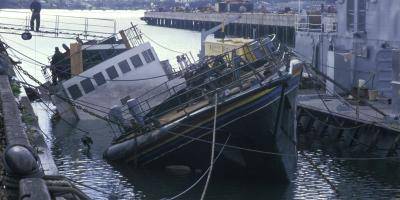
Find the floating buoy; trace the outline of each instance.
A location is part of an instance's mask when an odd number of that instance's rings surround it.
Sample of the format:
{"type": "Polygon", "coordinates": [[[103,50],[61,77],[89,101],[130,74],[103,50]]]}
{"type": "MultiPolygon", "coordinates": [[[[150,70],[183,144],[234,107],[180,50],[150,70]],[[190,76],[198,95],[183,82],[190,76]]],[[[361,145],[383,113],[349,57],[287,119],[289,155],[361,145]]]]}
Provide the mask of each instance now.
{"type": "Polygon", "coordinates": [[[27,31],[21,34],[21,38],[24,40],[30,40],[32,38],[32,34],[29,32],[27,31]]]}

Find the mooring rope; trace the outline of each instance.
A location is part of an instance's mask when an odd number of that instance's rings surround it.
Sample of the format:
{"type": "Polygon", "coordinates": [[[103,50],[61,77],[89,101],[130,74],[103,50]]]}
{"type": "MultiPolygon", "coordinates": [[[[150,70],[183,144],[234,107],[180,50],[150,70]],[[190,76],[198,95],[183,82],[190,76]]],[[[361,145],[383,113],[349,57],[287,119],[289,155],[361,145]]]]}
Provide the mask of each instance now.
{"type": "Polygon", "coordinates": [[[210,164],[210,168],[205,185],[203,190],[202,195],[200,199],[203,200],[206,194],[207,189],[209,185],[209,181],[210,181],[213,168],[214,164],[213,160],[214,160],[215,145],[216,139],[216,125],[217,121],[218,97],[218,92],[216,92],[214,96],[215,100],[214,114],[213,131],[212,139],[211,152],[210,164]]]}
{"type": "Polygon", "coordinates": [[[180,54],[186,54],[183,52],[174,50],[163,45],[157,42],[148,36],[144,33],[142,31],[143,36],[144,36],[152,42],[156,44],[157,46],[161,46],[160,47],[172,52],[180,54]]]}
{"type": "MultiPolygon", "coordinates": [[[[161,200],[174,200],[178,198],[186,193],[196,186],[207,174],[209,171],[211,166],[209,166],[207,170],[190,186],[186,189],[177,195],[173,196],[175,197],[168,198],[164,198],[161,200]]],[[[213,161],[213,164],[215,164],[221,155],[225,148],[231,136],[230,134],[229,134],[226,140],[221,149],[216,157],[213,161]]]]}

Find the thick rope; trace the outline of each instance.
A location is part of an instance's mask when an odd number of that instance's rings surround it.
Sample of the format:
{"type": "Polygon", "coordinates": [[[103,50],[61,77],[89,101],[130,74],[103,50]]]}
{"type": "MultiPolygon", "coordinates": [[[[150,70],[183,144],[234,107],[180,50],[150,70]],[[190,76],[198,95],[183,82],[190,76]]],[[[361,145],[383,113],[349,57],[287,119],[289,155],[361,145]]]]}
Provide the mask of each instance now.
{"type": "Polygon", "coordinates": [[[214,160],[215,145],[216,139],[216,126],[217,118],[218,96],[218,92],[216,92],[215,95],[215,106],[213,130],[212,140],[211,151],[210,164],[210,168],[205,185],[202,193],[201,200],[203,200],[206,194],[207,189],[209,185],[209,181],[210,181],[213,168],[214,164],[213,160],[214,160]]]}

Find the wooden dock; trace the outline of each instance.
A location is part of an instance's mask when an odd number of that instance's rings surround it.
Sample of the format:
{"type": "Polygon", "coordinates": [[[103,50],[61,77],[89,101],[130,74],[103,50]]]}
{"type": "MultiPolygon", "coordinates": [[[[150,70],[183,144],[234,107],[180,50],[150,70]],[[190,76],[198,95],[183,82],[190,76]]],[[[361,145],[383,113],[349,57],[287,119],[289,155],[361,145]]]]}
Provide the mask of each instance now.
{"type": "Polygon", "coordinates": [[[225,33],[229,36],[251,38],[257,38],[272,34],[277,34],[279,40],[288,45],[294,45],[295,33],[295,29],[297,20],[297,16],[293,14],[256,13],[212,13],[190,12],[152,12],[145,12],[143,19],[146,23],[150,25],[199,31],[203,29],[207,30],[220,24],[229,19],[240,17],[238,20],[225,26],[225,33]]]}

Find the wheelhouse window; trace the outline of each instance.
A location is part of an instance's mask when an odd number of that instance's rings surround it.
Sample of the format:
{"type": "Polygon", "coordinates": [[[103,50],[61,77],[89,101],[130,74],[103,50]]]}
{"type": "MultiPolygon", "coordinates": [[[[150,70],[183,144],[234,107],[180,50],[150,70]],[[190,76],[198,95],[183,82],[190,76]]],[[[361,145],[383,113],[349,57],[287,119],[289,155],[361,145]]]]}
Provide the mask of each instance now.
{"type": "Polygon", "coordinates": [[[366,8],[367,4],[366,0],[359,0],[358,3],[357,8],[358,6],[357,17],[357,31],[365,31],[366,29],[366,8]]]}
{"type": "Polygon", "coordinates": [[[87,79],[83,80],[80,82],[83,89],[86,94],[89,93],[95,89],[92,82],[90,78],[85,78],[87,79]]]}
{"type": "Polygon", "coordinates": [[[131,71],[131,69],[128,62],[126,61],[128,60],[123,60],[125,61],[122,61],[118,63],[119,67],[122,72],[122,73],[126,73],[130,71],[131,71]]]}
{"type": "Polygon", "coordinates": [[[68,91],[70,95],[74,100],[79,98],[82,97],[82,93],[78,86],[78,85],[75,84],[67,88],[68,91]]]}
{"type": "Polygon", "coordinates": [[[355,12],[355,0],[347,0],[347,30],[352,32],[353,30],[354,32],[354,20],[355,16],[354,18],[355,12]]]}
{"type": "Polygon", "coordinates": [[[155,60],[155,58],[151,50],[152,49],[149,49],[143,52],[142,53],[143,57],[144,57],[146,62],[149,63],[155,60]]]}
{"type": "Polygon", "coordinates": [[[143,66],[143,63],[139,55],[135,55],[131,57],[130,58],[130,59],[132,63],[135,68],[143,66]]]}
{"type": "Polygon", "coordinates": [[[106,83],[105,77],[103,76],[102,72],[98,72],[100,73],[95,74],[93,77],[95,81],[98,86],[102,85],[106,83]]]}
{"type": "Polygon", "coordinates": [[[361,32],[366,30],[366,18],[367,0],[347,0],[347,27],[348,31],[352,32],[354,31],[361,32]]]}
{"type": "Polygon", "coordinates": [[[116,67],[112,66],[108,68],[107,67],[106,71],[110,79],[112,80],[118,77],[118,73],[115,68],[116,67]]]}

